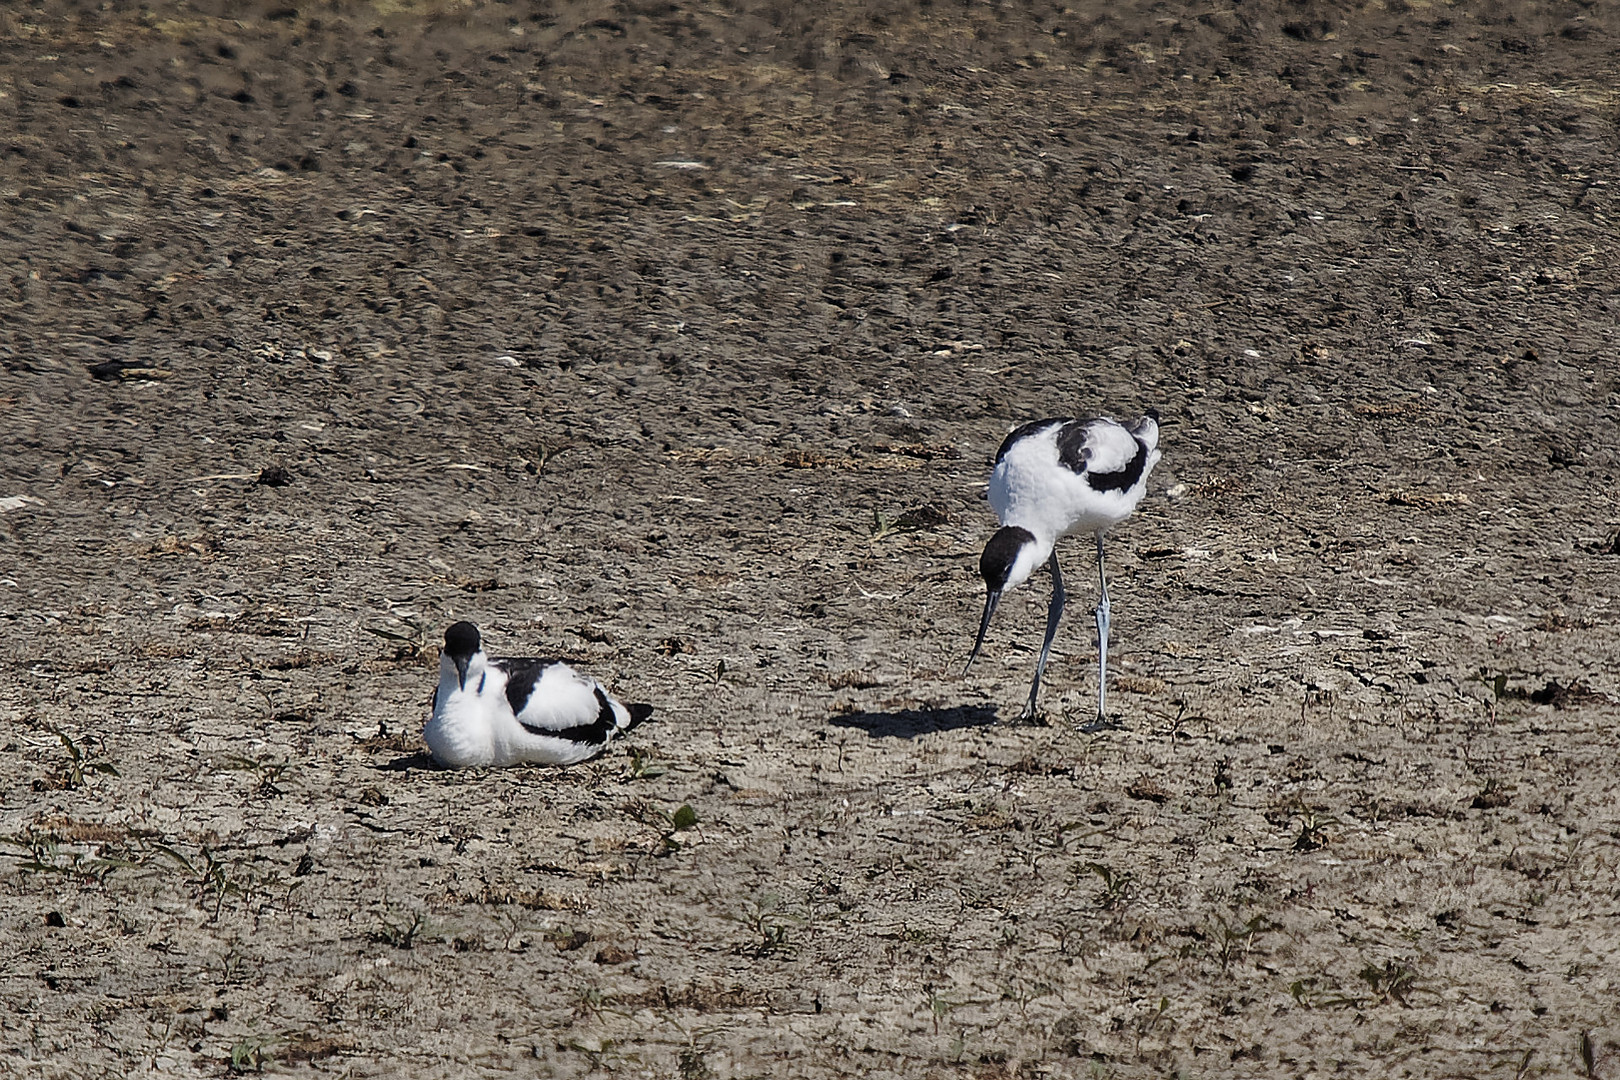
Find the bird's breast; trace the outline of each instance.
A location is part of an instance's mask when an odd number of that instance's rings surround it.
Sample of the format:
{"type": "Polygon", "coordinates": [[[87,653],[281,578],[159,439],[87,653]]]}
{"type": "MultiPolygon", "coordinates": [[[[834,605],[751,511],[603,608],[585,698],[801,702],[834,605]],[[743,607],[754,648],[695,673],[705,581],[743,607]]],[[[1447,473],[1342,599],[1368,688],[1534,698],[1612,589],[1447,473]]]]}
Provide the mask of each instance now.
{"type": "Polygon", "coordinates": [[[450,689],[442,687],[436,698],[434,710],[423,730],[423,736],[434,759],[444,765],[457,768],[491,764],[495,760],[494,727],[488,714],[487,703],[476,694],[452,685],[450,689]]]}

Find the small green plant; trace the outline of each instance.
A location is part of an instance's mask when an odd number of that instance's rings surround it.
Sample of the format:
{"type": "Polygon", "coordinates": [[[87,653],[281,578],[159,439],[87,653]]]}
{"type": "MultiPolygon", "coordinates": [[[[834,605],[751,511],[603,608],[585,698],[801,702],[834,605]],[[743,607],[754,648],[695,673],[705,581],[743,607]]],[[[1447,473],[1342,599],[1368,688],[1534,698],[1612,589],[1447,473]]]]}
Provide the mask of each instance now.
{"type": "Polygon", "coordinates": [[[607,995],[598,987],[585,987],[577,992],[575,999],[574,1015],[579,1017],[590,1016],[600,1022],[604,1020],[605,1007],[608,1001],[607,995]]]}
{"type": "Polygon", "coordinates": [[[598,1045],[594,1048],[579,1040],[572,1040],[566,1044],[567,1048],[585,1055],[590,1060],[590,1072],[606,1071],[611,1072],[616,1071],[614,1066],[620,1059],[616,1042],[608,1037],[599,1041],[598,1045]]]}
{"type": "Polygon", "coordinates": [[[204,844],[195,860],[188,858],[169,845],[154,842],[151,849],[170,859],[179,867],[192,877],[192,884],[204,906],[212,903],[211,921],[217,921],[227,897],[240,897],[246,902],[251,902],[252,894],[264,887],[279,884],[281,880],[276,874],[261,875],[219,857],[214,850],[204,844]]]}
{"type": "Polygon", "coordinates": [[[928,945],[935,941],[935,933],[924,927],[915,927],[903,922],[898,935],[900,941],[916,945],[928,945]]]}
{"type": "Polygon", "coordinates": [[[697,812],[688,804],[684,804],[672,812],[665,811],[640,800],[632,800],[619,808],[640,823],[653,826],[660,833],[657,845],[651,853],[658,857],[668,856],[681,849],[682,845],[676,833],[696,827],[698,820],[697,812]]]}
{"type": "Polygon", "coordinates": [[[1098,906],[1108,910],[1118,910],[1129,898],[1134,881],[1134,874],[1124,871],[1116,871],[1112,868],[1096,862],[1089,862],[1084,865],[1086,870],[1100,878],[1103,884],[1103,890],[1098,900],[1098,906]]]}
{"type": "Polygon", "coordinates": [[[1406,997],[1415,989],[1415,974],[1412,968],[1404,962],[1387,959],[1381,967],[1368,963],[1358,975],[1369,986],[1378,1005],[1394,1000],[1406,1009],[1411,1007],[1406,997]]]}
{"type": "Polygon", "coordinates": [[[948,516],[933,506],[918,506],[892,517],[875,507],[872,512],[872,519],[868,530],[870,542],[876,543],[895,535],[921,531],[943,524],[948,520],[948,516]]]}
{"type": "Polygon", "coordinates": [[[221,983],[230,984],[241,982],[244,975],[245,956],[238,949],[239,942],[233,942],[227,950],[219,959],[217,966],[221,983]]]}
{"type": "Polygon", "coordinates": [[[660,854],[670,854],[679,849],[681,845],[675,834],[680,831],[694,828],[698,822],[697,814],[689,804],[684,804],[672,813],[668,814],[658,811],[659,816],[667,823],[668,827],[660,836],[661,849],[660,854]]]}
{"type": "Polygon", "coordinates": [[[934,1034],[939,1034],[939,1023],[948,1015],[950,1011],[960,1006],[962,1003],[950,1001],[933,990],[928,991],[928,1004],[932,1014],[934,1034]]]}
{"type": "Polygon", "coordinates": [[[1052,985],[1045,983],[1036,983],[1032,984],[1020,981],[1010,982],[1002,992],[1002,1000],[1011,1001],[1018,1005],[1021,1013],[1027,1016],[1028,1005],[1037,999],[1048,996],[1056,992],[1052,985]]]}
{"type": "Polygon", "coordinates": [[[1217,919],[1212,935],[1215,940],[1218,957],[1223,971],[1227,968],[1236,949],[1241,945],[1246,953],[1252,946],[1254,937],[1258,934],[1277,928],[1273,925],[1268,923],[1263,915],[1257,914],[1244,923],[1234,926],[1230,925],[1223,919],[1217,919]]]}
{"type": "Polygon", "coordinates": [[[56,735],[69,755],[69,762],[65,769],[58,777],[58,786],[65,789],[75,789],[84,786],[86,773],[119,776],[117,769],[110,762],[90,760],[88,755],[67,733],[53,725],[48,729],[56,735]]]}
{"type": "Polygon", "coordinates": [[[255,759],[237,755],[228,755],[225,768],[253,773],[256,777],[255,793],[262,796],[279,796],[285,793],[278,783],[291,764],[285,760],[277,762],[267,759],[255,759]]]}
{"type": "Polygon", "coordinates": [[[0,837],[0,843],[18,849],[21,860],[17,865],[18,872],[25,874],[52,874],[73,877],[87,883],[103,883],[112,872],[123,867],[138,865],[134,860],[104,857],[82,849],[82,845],[65,845],[56,834],[31,827],[16,836],[0,837]]]}
{"type": "Polygon", "coordinates": [[[1476,678],[1491,691],[1493,702],[1499,702],[1510,695],[1507,689],[1508,675],[1501,672],[1491,677],[1483,668],[1476,678]]]}
{"type": "Polygon", "coordinates": [[[631,780],[652,779],[662,775],[667,772],[667,767],[663,764],[654,760],[646,753],[639,748],[633,746],[629,752],[629,760],[625,778],[631,780]]]}
{"type": "Polygon", "coordinates": [[[874,507],[872,514],[872,519],[869,529],[869,538],[873,544],[903,531],[895,525],[895,521],[886,514],[874,507]]]}
{"type": "Polygon", "coordinates": [[[263,1072],[265,1065],[272,1059],[267,1041],[259,1039],[242,1039],[232,1046],[228,1066],[231,1073],[236,1074],[251,1072],[263,1072]]]}
{"type": "Polygon", "coordinates": [[[751,943],[748,950],[757,958],[776,951],[792,952],[794,947],[789,938],[790,926],[804,922],[800,917],[782,911],[782,899],[774,894],[764,894],[746,902],[742,914],[735,919],[749,929],[758,940],[751,943]]]}
{"type": "Polygon", "coordinates": [[[1139,1034],[1148,1034],[1167,1018],[1170,1005],[1168,996],[1161,996],[1155,1008],[1149,1011],[1146,1015],[1139,1018],[1137,1022],[1139,1034]]]}
{"type": "Polygon", "coordinates": [[[1297,811],[1300,821],[1300,831],[1296,836],[1292,846],[1294,851],[1315,851],[1332,842],[1333,837],[1328,830],[1340,822],[1337,818],[1320,809],[1309,806],[1300,798],[1297,802],[1297,811]]]}

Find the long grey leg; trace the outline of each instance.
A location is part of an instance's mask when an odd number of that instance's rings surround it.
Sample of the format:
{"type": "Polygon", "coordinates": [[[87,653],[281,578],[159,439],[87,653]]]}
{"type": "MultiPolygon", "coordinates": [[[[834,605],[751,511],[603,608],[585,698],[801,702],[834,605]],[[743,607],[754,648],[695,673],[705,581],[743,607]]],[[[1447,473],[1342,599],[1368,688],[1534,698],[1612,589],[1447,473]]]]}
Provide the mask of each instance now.
{"type": "Polygon", "coordinates": [[[1024,719],[1032,718],[1036,713],[1036,702],[1041,680],[1055,635],[1066,601],[1066,596],[1056,550],[1054,549],[1048,563],[1053,583],[1053,588],[1043,644],[1028,701],[1021,715],[1024,719]]]}
{"type": "Polygon", "coordinates": [[[1107,657],[1111,608],[1107,592],[1104,565],[1103,539],[1100,532],[1097,537],[1098,568],[1101,591],[1101,599],[1095,611],[1095,617],[1099,640],[1099,721],[1106,721],[1106,687],[1107,657]]]}

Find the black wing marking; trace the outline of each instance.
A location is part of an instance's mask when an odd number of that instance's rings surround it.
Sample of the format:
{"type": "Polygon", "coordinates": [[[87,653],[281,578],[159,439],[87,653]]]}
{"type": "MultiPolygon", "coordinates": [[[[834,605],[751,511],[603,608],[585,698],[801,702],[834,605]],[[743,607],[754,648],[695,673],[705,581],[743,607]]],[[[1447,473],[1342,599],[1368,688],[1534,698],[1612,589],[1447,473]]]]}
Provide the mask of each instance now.
{"type": "Polygon", "coordinates": [[[605,692],[598,686],[593,690],[600,709],[594,722],[558,729],[547,729],[522,726],[536,734],[563,739],[578,743],[597,745],[604,743],[617,727],[617,717],[605,692]]]}
{"type": "Polygon", "coordinates": [[[1024,423],[1008,434],[998,449],[993,464],[999,463],[1005,456],[1014,443],[1054,424],[1072,424],[1076,422],[1065,418],[1049,418],[1024,423]]]}
{"type": "MultiPolygon", "coordinates": [[[[555,660],[528,658],[497,658],[489,662],[507,674],[506,696],[515,717],[520,717],[532,694],[535,686],[548,668],[560,662],[555,660]]],[[[547,728],[528,725],[519,720],[521,726],[538,735],[560,738],[579,743],[602,744],[616,728],[618,721],[609,699],[599,685],[592,688],[599,707],[596,719],[590,722],[563,728],[547,728]]]]}
{"type": "Polygon", "coordinates": [[[1062,466],[1077,474],[1084,474],[1090,458],[1090,452],[1086,444],[1092,421],[1071,420],[1065,422],[1056,439],[1059,461],[1062,466]]]}
{"type": "Polygon", "coordinates": [[[531,696],[535,686],[546,669],[558,662],[553,660],[530,658],[500,658],[491,660],[490,664],[504,672],[507,677],[505,692],[514,716],[520,714],[531,696]]]}
{"type": "Polygon", "coordinates": [[[1087,442],[1091,427],[1099,421],[1062,418],[1052,418],[1024,424],[1010,433],[998,451],[996,459],[998,463],[1016,441],[1055,424],[1062,424],[1056,438],[1059,463],[1071,472],[1082,476],[1093,490],[1101,492],[1128,490],[1138,482],[1146,465],[1148,451],[1144,442],[1126,429],[1137,444],[1134,456],[1120,469],[1109,472],[1088,471],[1091,455],[1087,442]]]}
{"type": "Polygon", "coordinates": [[[1111,472],[1087,472],[1083,474],[1088,485],[1094,490],[1100,492],[1123,491],[1132,487],[1140,480],[1146,463],[1148,452],[1145,443],[1133,435],[1137,445],[1136,453],[1121,469],[1111,472]]]}

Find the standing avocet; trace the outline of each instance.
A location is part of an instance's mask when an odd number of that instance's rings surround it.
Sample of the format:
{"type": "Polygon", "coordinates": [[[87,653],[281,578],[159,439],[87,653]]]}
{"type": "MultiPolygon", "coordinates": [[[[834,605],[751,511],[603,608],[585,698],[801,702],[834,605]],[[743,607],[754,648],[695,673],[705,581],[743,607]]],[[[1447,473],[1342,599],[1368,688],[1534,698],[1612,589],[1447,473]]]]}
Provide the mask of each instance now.
{"type": "Polygon", "coordinates": [[[1040,683],[1066,599],[1054,543],[1068,533],[1093,533],[1096,538],[1101,600],[1095,611],[1099,642],[1099,719],[1106,720],[1106,674],[1110,611],[1104,568],[1103,537],[1106,531],[1126,519],[1144,496],[1151,468],[1159,461],[1157,411],[1152,410],[1131,426],[1106,418],[1091,419],[1051,418],[1026,423],[1009,434],[998,450],[989,483],[988,498],[1002,526],[987,543],[979,564],[987,589],[985,608],[968,668],[978,654],[1002,594],[1027,580],[1044,560],[1049,567],[1054,584],[1043,644],[1023,717],[1034,716],[1040,683]]]}

